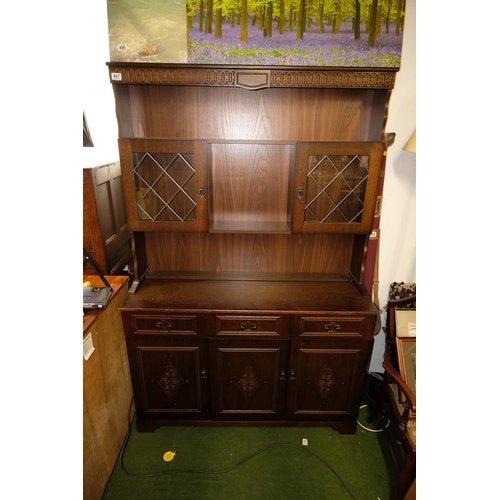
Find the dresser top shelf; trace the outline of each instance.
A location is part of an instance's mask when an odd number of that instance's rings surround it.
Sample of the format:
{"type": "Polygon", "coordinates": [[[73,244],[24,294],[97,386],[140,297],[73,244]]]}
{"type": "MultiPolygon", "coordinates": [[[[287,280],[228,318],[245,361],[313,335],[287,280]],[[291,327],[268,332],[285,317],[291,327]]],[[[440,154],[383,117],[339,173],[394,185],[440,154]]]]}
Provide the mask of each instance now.
{"type": "Polygon", "coordinates": [[[378,314],[378,310],[369,297],[360,292],[355,283],[347,281],[325,281],[247,280],[228,280],[162,279],[147,277],[134,295],[129,295],[121,307],[121,311],[128,311],[140,309],[151,312],[155,310],[182,313],[226,313],[250,314],[257,312],[271,314],[323,314],[337,311],[345,315],[353,314],[374,315],[378,314]]]}

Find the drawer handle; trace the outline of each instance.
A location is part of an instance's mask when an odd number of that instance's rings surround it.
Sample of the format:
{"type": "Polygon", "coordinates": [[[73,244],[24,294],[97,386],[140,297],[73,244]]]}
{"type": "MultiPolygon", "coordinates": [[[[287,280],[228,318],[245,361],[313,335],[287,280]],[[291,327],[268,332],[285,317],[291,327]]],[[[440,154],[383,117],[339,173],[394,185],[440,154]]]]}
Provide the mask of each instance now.
{"type": "Polygon", "coordinates": [[[257,326],[256,323],[252,323],[248,321],[244,323],[241,323],[241,329],[246,332],[249,332],[255,330],[257,326]]]}
{"type": "Polygon", "coordinates": [[[336,323],[332,322],[330,323],[325,325],[325,330],[327,330],[327,332],[332,333],[340,330],[340,325],[336,323]]]}
{"type": "Polygon", "coordinates": [[[171,330],[172,326],[172,323],[165,320],[160,321],[156,322],[156,327],[157,329],[166,330],[171,330]]]}
{"type": "Polygon", "coordinates": [[[201,379],[207,379],[207,371],[206,369],[202,369],[201,374],[201,379]]]}
{"type": "Polygon", "coordinates": [[[295,380],[295,371],[293,370],[291,370],[289,380],[295,380]]]}
{"type": "Polygon", "coordinates": [[[279,380],[286,380],[286,375],[285,370],[282,370],[280,374],[279,380]]]}

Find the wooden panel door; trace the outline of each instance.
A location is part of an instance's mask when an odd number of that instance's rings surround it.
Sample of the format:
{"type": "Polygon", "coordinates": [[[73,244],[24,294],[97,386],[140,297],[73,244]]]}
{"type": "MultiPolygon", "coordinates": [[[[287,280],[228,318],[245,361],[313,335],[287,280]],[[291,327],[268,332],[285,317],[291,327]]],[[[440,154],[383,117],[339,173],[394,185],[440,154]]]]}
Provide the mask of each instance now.
{"type": "Polygon", "coordinates": [[[363,383],[372,347],[372,341],[332,340],[291,340],[290,364],[288,375],[288,401],[286,418],[292,420],[315,420],[319,421],[356,419],[358,413],[363,383]]]}
{"type": "Polygon", "coordinates": [[[207,339],[179,339],[158,337],[154,338],[140,338],[128,337],[127,344],[137,414],[138,418],[155,419],[199,419],[208,418],[209,410],[208,363],[207,344],[207,339]]]}
{"type": "MultiPolygon", "coordinates": [[[[132,258],[132,252],[130,242],[130,233],[127,223],[123,198],[121,170],[120,163],[116,162],[91,168],[83,168],[83,246],[103,274],[116,274],[122,271],[132,258]]],[[[84,271],[90,274],[97,274],[91,265],[87,265],[84,271]]]]}
{"type": "Polygon", "coordinates": [[[286,386],[286,375],[288,352],[288,340],[222,340],[212,339],[211,344],[212,404],[212,418],[219,420],[283,420],[286,386]]]}

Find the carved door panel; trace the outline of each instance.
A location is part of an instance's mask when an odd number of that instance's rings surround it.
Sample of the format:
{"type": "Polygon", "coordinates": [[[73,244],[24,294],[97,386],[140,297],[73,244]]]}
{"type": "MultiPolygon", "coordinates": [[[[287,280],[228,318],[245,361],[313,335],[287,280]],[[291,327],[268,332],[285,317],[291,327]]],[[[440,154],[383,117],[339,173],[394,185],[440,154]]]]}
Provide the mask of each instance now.
{"type": "Polygon", "coordinates": [[[364,377],[363,367],[367,365],[371,351],[372,341],[291,340],[291,346],[290,363],[288,375],[288,394],[287,419],[296,420],[310,420],[351,419],[357,415],[364,377]]]}
{"type": "Polygon", "coordinates": [[[206,339],[175,339],[169,338],[167,342],[161,338],[144,339],[128,338],[127,345],[134,389],[135,402],[138,416],[143,418],[162,419],[199,419],[208,418],[209,412],[208,360],[206,339]]]}
{"type": "Polygon", "coordinates": [[[284,340],[211,340],[212,404],[212,418],[220,420],[283,420],[286,386],[286,373],[288,357],[288,341],[284,340]]]}

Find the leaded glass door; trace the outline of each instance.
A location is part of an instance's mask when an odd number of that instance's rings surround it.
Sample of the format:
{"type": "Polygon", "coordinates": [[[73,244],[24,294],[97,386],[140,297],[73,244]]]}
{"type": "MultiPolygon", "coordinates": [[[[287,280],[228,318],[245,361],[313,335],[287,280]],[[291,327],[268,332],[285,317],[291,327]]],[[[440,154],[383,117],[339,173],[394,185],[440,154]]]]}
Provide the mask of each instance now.
{"type": "Polygon", "coordinates": [[[329,232],[366,234],[371,231],[384,148],[383,143],[317,143],[298,143],[297,148],[292,227],[292,232],[305,233],[324,233],[329,232]]]}
{"type": "Polygon", "coordinates": [[[205,143],[201,141],[187,141],[144,139],[125,139],[119,141],[124,193],[128,222],[132,231],[166,230],[171,231],[208,231],[208,218],[205,173],[205,143]]]}

